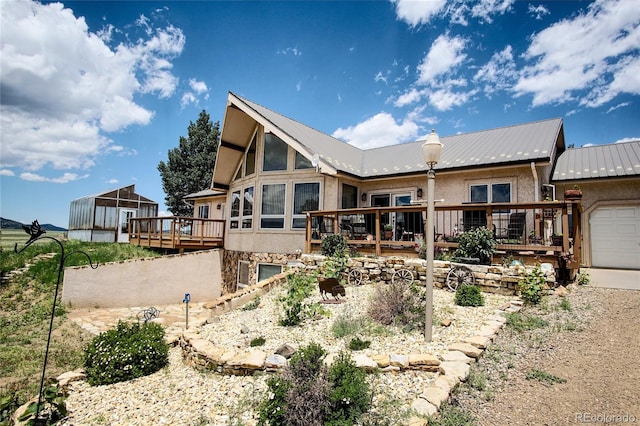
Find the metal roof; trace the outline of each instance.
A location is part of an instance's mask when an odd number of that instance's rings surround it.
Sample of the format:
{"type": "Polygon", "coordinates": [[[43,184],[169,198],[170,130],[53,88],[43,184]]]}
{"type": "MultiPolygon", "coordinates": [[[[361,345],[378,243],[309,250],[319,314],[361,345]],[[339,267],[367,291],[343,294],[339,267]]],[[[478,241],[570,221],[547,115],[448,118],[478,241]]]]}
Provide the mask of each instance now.
{"type": "Polygon", "coordinates": [[[640,140],[627,142],[568,149],[558,157],[551,181],[563,181],[619,177],[640,176],[640,140]]]}
{"type": "MultiPolygon", "coordinates": [[[[309,159],[315,154],[320,158],[321,170],[347,173],[362,178],[371,178],[416,173],[426,170],[421,147],[423,140],[365,150],[358,148],[230,92],[228,110],[232,104],[250,113],[258,121],[265,126],[265,131],[273,131],[309,159]]],[[[443,147],[441,160],[435,169],[441,170],[486,167],[536,161],[551,161],[556,155],[557,150],[564,151],[564,138],[561,118],[555,118],[546,120],[445,137],[441,137],[443,147]]]]}
{"type": "Polygon", "coordinates": [[[211,189],[207,189],[200,191],[186,195],[183,199],[192,199],[208,197],[221,196],[225,196],[227,192],[211,189]]]}

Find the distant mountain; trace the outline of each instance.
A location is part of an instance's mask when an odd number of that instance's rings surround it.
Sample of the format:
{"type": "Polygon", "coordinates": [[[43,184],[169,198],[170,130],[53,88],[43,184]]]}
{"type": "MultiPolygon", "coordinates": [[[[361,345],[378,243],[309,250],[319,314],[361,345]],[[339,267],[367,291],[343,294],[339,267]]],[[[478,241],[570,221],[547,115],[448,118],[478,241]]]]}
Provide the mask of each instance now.
{"type": "MultiPolygon", "coordinates": [[[[0,216],[0,229],[22,229],[22,223],[13,220],[2,218],[0,216]]],[[[46,231],[57,231],[62,232],[67,231],[67,229],[50,224],[41,224],[42,229],[46,231]]]]}

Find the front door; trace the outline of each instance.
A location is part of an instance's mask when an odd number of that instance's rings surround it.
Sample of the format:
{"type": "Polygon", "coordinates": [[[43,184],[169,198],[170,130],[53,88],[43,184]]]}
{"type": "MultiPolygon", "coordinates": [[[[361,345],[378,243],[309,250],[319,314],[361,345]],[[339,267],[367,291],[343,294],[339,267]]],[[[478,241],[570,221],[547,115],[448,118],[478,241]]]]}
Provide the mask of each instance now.
{"type": "Polygon", "coordinates": [[[119,222],[117,238],[117,242],[124,243],[129,243],[129,235],[128,231],[130,219],[136,217],[136,209],[129,209],[121,208],[119,214],[119,222]]]}

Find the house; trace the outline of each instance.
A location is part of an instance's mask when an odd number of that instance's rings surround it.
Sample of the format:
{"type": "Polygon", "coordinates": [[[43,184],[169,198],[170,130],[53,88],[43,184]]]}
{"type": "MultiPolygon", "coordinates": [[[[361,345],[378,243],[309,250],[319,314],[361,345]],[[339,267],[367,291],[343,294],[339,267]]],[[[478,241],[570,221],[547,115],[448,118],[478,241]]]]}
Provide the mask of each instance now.
{"type": "Polygon", "coordinates": [[[158,203],[140,195],[135,192],[135,185],[129,185],[102,193],[76,199],[71,202],[70,208],[68,238],[84,241],[101,242],[119,242],[124,243],[129,242],[129,221],[136,217],[153,217],[158,215],[158,203]]]}
{"type": "Polygon", "coordinates": [[[582,216],[583,242],[583,265],[595,267],[640,269],[640,140],[612,144],[568,149],[560,155],[554,167],[551,180],[557,198],[566,189],[571,189],[577,184],[583,192],[582,205],[584,212],[582,216]]]}
{"type": "MultiPolygon", "coordinates": [[[[360,149],[235,94],[229,92],[211,190],[226,192],[226,204],[225,264],[228,269],[224,281],[236,280],[242,285],[280,271],[287,258],[305,249],[307,212],[317,210],[357,209],[373,207],[407,206],[420,200],[426,190],[426,166],[422,158],[421,141],[365,150],[360,149]]],[[[556,160],[566,150],[562,119],[556,118],[547,120],[440,138],[443,145],[441,160],[436,166],[437,180],[435,198],[453,206],[465,203],[530,203],[542,200],[541,187],[547,185],[556,160]]],[[[381,217],[381,226],[391,227],[396,239],[402,239],[405,233],[414,234],[425,228],[418,214],[388,212],[381,217]]],[[[357,223],[363,234],[375,234],[377,225],[366,219],[357,223]]],[[[506,214],[503,219],[497,217],[493,224],[497,232],[508,232],[509,223],[506,214]]],[[[472,211],[464,217],[467,224],[475,219],[472,211]]],[[[325,224],[319,221],[318,230],[325,224]]]]}

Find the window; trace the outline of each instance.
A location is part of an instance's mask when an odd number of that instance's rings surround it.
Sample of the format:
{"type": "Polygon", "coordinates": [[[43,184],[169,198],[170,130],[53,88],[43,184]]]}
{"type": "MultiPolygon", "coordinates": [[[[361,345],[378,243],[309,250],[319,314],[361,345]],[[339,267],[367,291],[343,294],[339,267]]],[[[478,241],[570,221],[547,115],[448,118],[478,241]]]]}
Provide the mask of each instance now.
{"type": "Polygon", "coordinates": [[[357,187],[347,184],[342,184],[342,208],[344,209],[353,208],[357,208],[357,195],[358,191],[357,187]]]}
{"type": "Polygon", "coordinates": [[[239,227],[240,205],[240,191],[234,191],[232,194],[231,206],[230,219],[230,229],[236,229],[239,227]]]}
{"type": "Polygon", "coordinates": [[[249,285],[249,262],[245,261],[239,261],[238,265],[238,269],[237,282],[238,287],[245,287],[245,286],[249,285]]]}
{"type": "Polygon", "coordinates": [[[200,204],[198,208],[198,218],[202,218],[204,219],[209,218],[209,205],[207,204],[200,204]]]}
{"type": "Polygon", "coordinates": [[[253,208],[253,195],[254,191],[253,187],[247,187],[242,192],[239,190],[232,193],[230,221],[230,229],[238,229],[241,223],[242,229],[248,229],[252,228],[253,208]]]}
{"type": "Polygon", "coordinates": [[[258,264],[258,273],[257,282],[267,279],[273,276],[282,272],[282,266],[274,264],[258,264]]]}
{"type": "Polygon", "coordinates": [[[319,209],[319,195],[320,183],[296,183],[294,186],[294,196],[293,217],[292,228],[305,228],[306,224],[306,217],[304,212],[308,211],[317,210],[319,209]]]}
{"type": "Polygon", "coordinates": [[[271,133],[266,133],[265,136],[264,155],[263,162],[263,171],[270,171],[287,170],[287,163],[288,145],[276,136],[271,133]]]}
{"type": "Polygon", "coordinates": [[[484,184],[470,185],[470,201],[474,203],[507,203],[511,202],[511,183],[497,183],[493,184],[484,184]],[[489,193],[489,186],[491,187],[491,191],[489,193]]]}
{"type": "Polygon", "coordinates": [[[252,142],[246,153],[245,170],[245,177],[255,173],[255,164],[256,152],[257,136],[257,132],[253,138],[252,142]]]}
{"type": "Polygon", "coordinates": [[[253,208],[253,199],[254,187],[249,187],[244,189],[244,195],[242,200],[243,204],[242,215],[242,229],[248,229],[252,228],[253,208]]]}
{"type": "Polygon", "coordinates": [[[298,152],[296,152],[295,159],[295,168],[296,170],[303,169],[308,169],[313,168],[311,161],[310,161],[298,152]]]}
{"type": "Polygon", "coordinates": [[[285,198],[285,194],[286,184],[267,184],[262,186],[261,220],[260,227],[268,229],[284,229],[285,198]]]}

